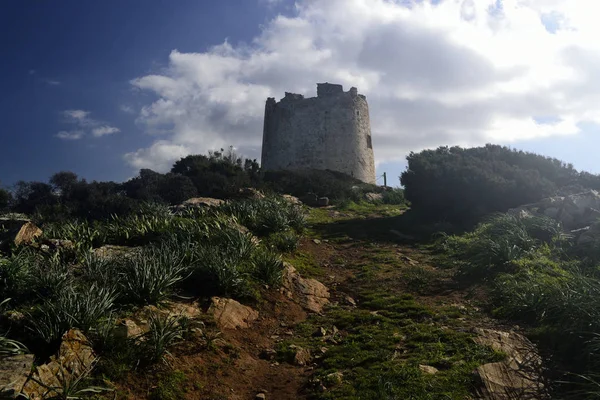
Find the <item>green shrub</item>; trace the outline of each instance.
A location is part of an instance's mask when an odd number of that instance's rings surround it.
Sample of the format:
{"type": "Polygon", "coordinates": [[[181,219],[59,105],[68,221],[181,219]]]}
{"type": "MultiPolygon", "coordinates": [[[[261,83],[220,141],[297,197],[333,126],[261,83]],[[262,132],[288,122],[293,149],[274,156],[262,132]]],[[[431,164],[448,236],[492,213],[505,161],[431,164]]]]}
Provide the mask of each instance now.
{"type": "Polygon", "coordinates": [[[143,335],[143,339],[138,343],[142,348],[141,352],[143,359],[146,363],[154,363],[163,360],[166,355],[170,355],[168,348],[183,339],[186,324],[186,317],[162,315],[155,313],[150,315],[148,320],[149,324],[149,331],[143,335]]]}
{"type": "Polygon", "coordinates": [[[284,265],[280,256],[266,249],[261,249],[254,254],[253,261],[253,276],[259,281],[272,286],[278,286],[281,282],[284,265]]]}
{"type": "Polygon", "coordinates": [[[247,289],[247,265],[250,260],[242,260],[237,257],[218,247],[210,246],[201,246],[197,251],[196,256],[196,260],[192,274],[191,280],[196,290],[205,295],[243,295],[247,289]]]}
{"type": "Polygon", "coordinates": [[[573,167],[558,160],[495,145],[487,145],[483,147],[465,149],[458,147],[443,147],[433,150],[425,150],[419,153],[412,153],[407,157],[408,168],[401,176],[401,183],[405,188],[404,193],[412,208],[420,213],[424,217],[435,220],[444,220],[464,226],[471,226],[479,221],[481,217],[494,212],[504,212],[521,205],[535,202],[565,190],[574,185],[578,186],[585,185],[589,188],[597,188],[600,182],[597,176],[578,172],[573,167]]]}
{"type": "Polygon", "coordinates": [[[90,330],[95,328],[99,322],[108,315],[113,307],[116,296],[111,290],[93,285],[90,287],[77,290],[70,288],[61,291],[59,297],[53,300],[44,302],[39,308],[29,315],[30,328],[37,337],[48,343],[52,343],[60,339],[65,332],[72,328],[77,328],[86,333],[90,330]]]}
{"type": "Polygon", "coordinates": [[[121,300],[138,304],[155,304],[164,300],[172,294],[175,286],[190,275],[188,254],[175,244],[171,242],[147,247],[123,260],[119,268],[119,279],[121,283],[121,300]]]}
{"type": "Polygon", "coordinates": [[[458,272],[465,278],[474,279],[491,279],[498,273],[512,270],[514,266],[513,262],[523,257],[544,243],[548,243],[554,240],[560,240],[560,228],[555,221],[545,217],[523,217],[507,214],[499,214],[489,218],[486,222],[481,224],[472,232],[461,237],[453,236],[443,239],[441,249],[461,261],[458,272]]]}
{"type": "Polygon", "coordinates": [[[385,204],[396,205],[402,205],[406,204],[406,200],[404,194],[404,189],[392,188],[382,192],[383,197],[381,201],[385,204]]]}
{"type": "Polygon", "coordinates": [[[291,231],[273,234],[268,237],[267,242],[270,246],[272,248],[284,253],[292,252],[296,250],[299,244],[300,238],[297,234],[291,231]]]}

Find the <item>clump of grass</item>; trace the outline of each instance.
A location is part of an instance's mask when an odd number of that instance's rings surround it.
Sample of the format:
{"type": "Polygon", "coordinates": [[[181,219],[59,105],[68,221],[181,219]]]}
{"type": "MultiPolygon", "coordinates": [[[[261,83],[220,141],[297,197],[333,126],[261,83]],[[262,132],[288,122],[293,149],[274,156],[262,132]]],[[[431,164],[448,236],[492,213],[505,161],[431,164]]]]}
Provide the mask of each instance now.
{"type": "Polygon", "coordinates": [[[119,270],[119,278],[121,286],[121,298],[125,301],[129,301],[139,304],[153,304],[161,302],[171,295],[176,285],[190,275],[187,254],[180,249],[174,241],[145,248],[141,251],[123,260],[119,270]]]}
{"type": "Polygon", "coordinates": [[[273,197],[274,198],[256,199],[249,199],[236,202],[231,202],[224,205],[219,208],[221,212],[235,216],[239,222],[245,226],[258,236],[266,236],[272,233],[282,232],[288,229],[292,228],[300,232],[305,228],[306,223],[302,209],[294,205],[290,204],[285,200],[273,197]]]}
{"type": "Polygon", "coordinates": [[[53,343],[60,339],[65,332],[72,328],[77,328],[86,333],[95,327],[105,317],[109,314],[113,307],[116,296],[113,290],[92,285],[91,287],[78,290],[70,287],[62,291],[57,298],[44,303],[35,311],[28,316],[30,328],[34,335],[47,343],[53,343]]]}
{"type": "Polygon", "coordinates": [[[170,356],[169,349],[171,346],[182,340],[185,333],[185,328],[187,325],[187,318],[180,316],[174,316],[162,315],[154,313],[149,316],[149,331],[143,335],[142,340],[139,342],[142,349],[141,353],[146,363],[155,363],[161,361],[165,361],[165,356],[170,356]]]}
{"type": "Polygon", "coordinates": [[[196,261],[192,273],[192,282],[196,285],[196,289],[205,294],[236,295],[241,295],[245,293],[247,282],[247,266],[248,260],[242,260],[234,255],[229,253],[223,249],[212,246],[202,246],[197,251],[196,261]]]}
{"type": "Polygon", "coordinates": [[[300,241],[300,237],[295,232],[291,231],[287,231],[285,232],[273,234],[268,237],[267,243],[273,248],[283,253],[288,253],[292,252],[296,250],[298,246],[300,241]]]}
{"type": "Polygon", "coordinates": [[[183,386],[187,380],[187,378],[183,372],[179,371],[171,371],[159,376],[156,386],[150,394],[150,400],[178,400],[184,398],[186,392],[183,386]]]}
{"type": "Polygon", "coordinates": [[[284,265],[281,257],[277,254],[265,249],[261,249],[254,254],[253,261],[253,276],[261,282],[265,283],[272,286],[277,286],[281,284],[282,274],[284,265]]]}

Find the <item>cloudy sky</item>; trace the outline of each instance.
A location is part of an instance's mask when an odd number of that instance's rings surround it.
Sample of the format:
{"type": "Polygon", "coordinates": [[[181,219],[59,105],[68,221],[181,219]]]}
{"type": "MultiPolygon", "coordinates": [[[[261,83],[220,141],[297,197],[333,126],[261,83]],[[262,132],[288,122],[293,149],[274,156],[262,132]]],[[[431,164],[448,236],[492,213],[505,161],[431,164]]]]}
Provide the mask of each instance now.
{"type": "Polygon", "coordinates": [[[122,180],[134,176],[141,167],[165,172],[180,157],[232,145],[248,157],[259,158],[265,98],[282,98],[285,90],[315,96],[317,82],[341,83],[346,90],[355,85],[369,100],[375,154],[379,173],[387,172],[395,185],[409,152],[444,145],[474,146],[489,143],[499,143],[564,159],[579,168],[600,173],[600,162],[596,150],[600,143],[600,44],[597,20],[600,4],[590,0],[228,0],[171,0],[90,1],[62,0],[58,2],[13,2],[3,5],[0,20],[3,41],[3,61],[0,65],[0,182],[11,183],[19,179],[45,180],[53,172],[69,169],[89,179],[122,180]]]}

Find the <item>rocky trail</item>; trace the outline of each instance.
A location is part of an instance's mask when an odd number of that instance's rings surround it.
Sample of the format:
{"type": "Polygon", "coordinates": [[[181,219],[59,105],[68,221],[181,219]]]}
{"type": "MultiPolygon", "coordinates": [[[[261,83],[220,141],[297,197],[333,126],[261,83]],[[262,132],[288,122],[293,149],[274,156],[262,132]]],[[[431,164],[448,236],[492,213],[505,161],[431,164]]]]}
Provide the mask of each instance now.
{"type": "Polygon", "coordinates": [[[482,398],[497,399],[544,398],[543,389],[538,374],[542,365],[533,345],[514,328],[487,317],[481,308],[481,299],[477,291],[460,289],[452,278],[452,271],[437,268],[430,250],[407,242],[402,233],[389,233],[402,211],[387,207],[365,213],[317,209],[312,212],[310,229],[297,251],[288,257],[283,289],[264,289],[258,302],[250,305],[257,313],[245,309],[215,314],[214,324],[207,323],[199,334],[172,350],[168,365],[161,365],[143,373],[130,374],[117,386],[121,398],[204,399],[377,399],[381,398],[448,399],[482,398]]]}

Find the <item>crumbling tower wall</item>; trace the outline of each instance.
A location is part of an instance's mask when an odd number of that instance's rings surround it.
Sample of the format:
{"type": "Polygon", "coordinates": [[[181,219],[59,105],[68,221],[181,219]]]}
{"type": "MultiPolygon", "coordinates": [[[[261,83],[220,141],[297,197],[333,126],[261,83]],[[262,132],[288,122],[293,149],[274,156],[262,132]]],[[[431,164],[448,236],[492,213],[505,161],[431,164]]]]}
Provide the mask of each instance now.
{"type": "Polygon", "coordinates": [[[375,183],[375,172],[368,106],[365,96],[358,94],[356,87],[344,93],[342,85],[324,83],[317,85],[317,97],[307,98],[299,94],[286,93],[284,98],[277,102],[272,98],[267,99],[265,110],[262,155],[261,163],[264,170],[327,169],[344,173],[368,183],[375,183]]]}

